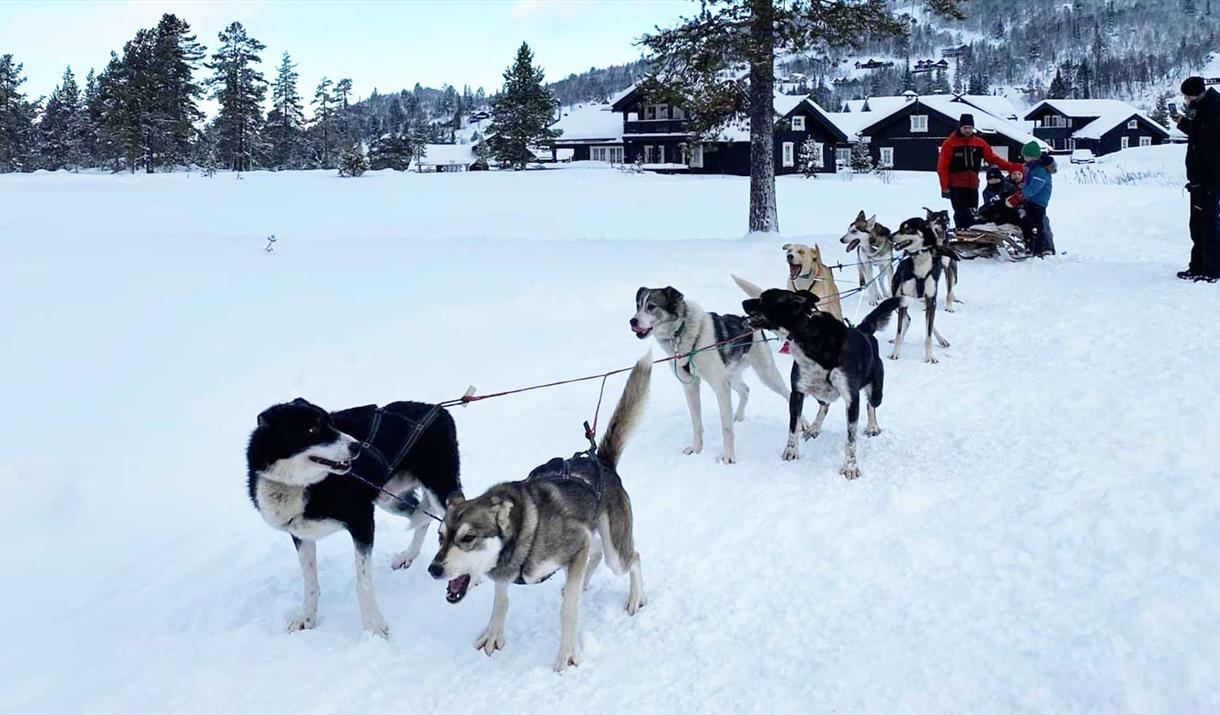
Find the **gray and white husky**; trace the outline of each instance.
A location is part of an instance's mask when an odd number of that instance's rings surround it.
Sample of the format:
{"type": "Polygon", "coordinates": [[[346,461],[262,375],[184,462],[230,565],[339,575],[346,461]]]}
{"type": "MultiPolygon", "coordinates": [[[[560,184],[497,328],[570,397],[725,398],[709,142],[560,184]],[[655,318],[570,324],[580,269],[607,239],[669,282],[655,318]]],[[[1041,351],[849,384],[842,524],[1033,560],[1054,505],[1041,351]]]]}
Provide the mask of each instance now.
{"type": "Polygon", "coordinates": [[[582,452],[567,460],[556,458],[535,469],[525,481],[501,483],[469,501],[451,501],[441,527],[440,548],[428,570],[435,579],[448,579],[447,600],[453,604],[463,599],[470,585],[490,577],[496,584],[491,620],[474,645],[489,656],[504,647],[508,584],[534,584],[545,580],[562,568],[566,573],[561,610],[561,641],[554,667],[558,672],[579,664],[578,615],[580,596],[603,557],[616,575],[630,574],[630,590],[625,609],[632,616],[645,604],[640,560],[633,541],[631,501],[616,470],[628,438],[642,418],[651,376],[651,354],[636,363],[596,453],[582,452]]]}
{"type": "Polygon", "coordinates": [[[700,390],[702,381],[708,382],[717,398],[723,437],[723,448],[718,460],[726,464],[736,463],[733,422],[743,421],[750,390],[742,377],[746,367],[752,367],[765,386],[788,402],[789,395],[771,354],[758,331],[752,328],[745,317],[707,312],[672,287],[658,288],[640,287],[636,295],[636,313],[630,320],[631,329],[640,340],[653,336],[669,356],[679,355],[674,368],[676,376],[684,387],[692,424],[693,442],[683,450],[687,455],[701,453],[703,446],[703,431],[700,390]],[[735,391],[738,395],[738,405],[734,412],[731,395],[735,391]],[[744,337],[712,348],[716,344],[738,336],[744,337]]]}
{"type": "Polygon", "coordinates": [[[886,297],[893,277],[893,242],[890,230],[876,221],[876,216],[866,217],[865,212],[861,210],[839,241],[846,246],[848,251],[857,250],[858,263],[859,285],[863,288],[867,286],[866,291],[870,306],[876,306],[886,297]],[[874,281],[874,268],[880,272],[880,277],[874,281]]]}

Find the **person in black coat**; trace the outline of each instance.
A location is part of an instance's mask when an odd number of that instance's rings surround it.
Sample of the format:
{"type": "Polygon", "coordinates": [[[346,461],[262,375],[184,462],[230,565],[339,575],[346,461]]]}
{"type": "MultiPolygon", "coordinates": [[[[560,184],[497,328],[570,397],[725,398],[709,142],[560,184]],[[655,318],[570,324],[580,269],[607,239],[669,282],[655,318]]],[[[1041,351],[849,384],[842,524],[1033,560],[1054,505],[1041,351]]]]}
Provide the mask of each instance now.
{"type": "Polygon", "coordinates": [[[1216,282],[1220,277],[1220,93],[1206,87],[1202,78],[1197,76],[1186,79],[1181,87],[1185,102],[1185,116],[1175,116],[1178,128],[1188,136],[1186,158],[1187,188],[1190,199],[1190,231],[1193,245],[1189,267],[1176,275],[1185,280],[1216,282]]]}

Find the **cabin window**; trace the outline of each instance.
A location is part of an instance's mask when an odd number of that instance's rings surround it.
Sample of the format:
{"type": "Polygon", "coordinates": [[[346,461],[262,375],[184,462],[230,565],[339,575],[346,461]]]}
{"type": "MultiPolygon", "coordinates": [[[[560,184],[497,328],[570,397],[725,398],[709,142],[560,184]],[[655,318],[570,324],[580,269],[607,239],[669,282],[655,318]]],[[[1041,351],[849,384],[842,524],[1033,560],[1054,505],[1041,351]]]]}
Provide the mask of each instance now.
{"type": "Polygon", "coordinates": [[[1075,138],[1069,138],[1067,141],[1067,146],[1066,148],[1070,151],[1074,151],[1076,148],[1076,142],[1075,138]]]}
{"type": "Polygon", "coordinates": [[[1138,121],[1135,119],[1130,119],[1127,123],[1127,129],[1138,129],[1138,121]]]}
{"type": "Polygon", "coordinates": [[[782,145],[782,165],[785,167],[790,167],[794,166],[794,142],[784,142],[782,145]]]}
{"type": "Polygon", "coordinates": [[[840,147],[835,149],[835,155],[836,165],[846,167],[850,166],[851,162],[851,149],[848,147],[840,147]]]}
{"type": "Polygon", "coordinates": [[[693,144],[690,150],[689,163],[690,167],[703,168],[703,148],[701,144],[693,144]]]}
{"type": "Polygon", "coordinates": [[[1122,136],[1120,139],[1120,149],[1125,150],[1129,148],[1130,143],[1130,139],[1126,136],[1122,136]]]}
{"type": "Polygon", "coordinates": [[[812,166],[817,167],[824,167],[824,149],[822,143],[813,143],[810,159],[812,166]]]}
{"type": "Polygon", "coordinates": [[[1049,128],[1063,128],[1071,126],[1069,118],[1059,115],[1048,115],[1043,120],[1042,125],[1049,128]]]}
{"type": "Polygon", "coordinates": [[[613,164],[622,163],[624,158],[624,149],[620,146],[595,146],[590,148],[590,157],[592,161],[596,161],[605,162],[613,164]]]}
{"type": "Polygon", "coordinates": [[[928,130],[928,115],[910,115],[910,131],[913,132],[926,133],[928,130]]]}
{"type": "Polygon", "coordinates": [[[663,120],[668,118],[668,105],[662,104],[655,105],[645,105],[644,119],[649,121],[656,120],[663,120]]]}
{"type": "Polygon", "coordinates": [[[791,119],[791,126],[793,131],[805,131],[806,128],[805,123],[805,116],[793,116],[791,119]]]}
{"type": "Polygon", "coordinates": [[[892,168],[894,163],[894,147],[880,147],[880,166],[883,168],[892,168]]]}
{"type": "Polygon", "coordinates": [[[1152,145],[1152,137],[1148,136],[1139,136],[1139,146],[1143,147],[1152,145]]]}

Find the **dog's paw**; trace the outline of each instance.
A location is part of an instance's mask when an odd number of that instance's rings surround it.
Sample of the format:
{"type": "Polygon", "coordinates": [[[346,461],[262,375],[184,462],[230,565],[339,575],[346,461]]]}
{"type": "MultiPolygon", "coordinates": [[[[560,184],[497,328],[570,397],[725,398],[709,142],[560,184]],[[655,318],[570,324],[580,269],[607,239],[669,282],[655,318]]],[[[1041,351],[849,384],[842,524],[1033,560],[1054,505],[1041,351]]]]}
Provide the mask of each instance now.
{"type": "Polygon", "coordinates": [[[702,445],[698,445],[696,446],[689,446],[683,449],[683,455],[692,455],[701,453],[702,449],[702,445]]]}
{"type": "Polygon", "coordinates": [[[363,625],[365,632],[372,636],[382,638],[388,638],[389,634],[389,626],[379,614],[374,617],[371,617],[364,620],[363,625]]]}
{"type": "Polygon", "coordinates": [[[875,425],[870,425],[865,428],[864,432],[866,436],[873,437],[880,435],[882,431],[880,427],[875,425]]]}
{"type": "Polygon", "coordinates": [[[860,471],[858,467],[854,462],[849,464],[845,464],[841,470],[841,473],[846,479],[851,480],[857,479],[860,475],[860,471]]]}
{"type": "Polygon", "coordinates": [[[723,464],[728,465],[735,464],[737,460],[734,453],[729,452],[725,452],[720,455],[717,459],[717,461],[723,464]]]}
{"type": "Polygon", "coordinates": [[[558,673],[562,672],[569,667],[579,667],[581,658],[579,649],[574,647],[570,649],[561,648],[560,652],[554,663],[554,670],[558,673]]]}
{"type": "Polygon", "coordinates": [[[956,311],[951,302],[950,304],[945,307],[945,311],[951,313],[955,313],[956,311]]]}
{"type": "Polygon", "coordinates": [[[871,307],[875,307],[879,305],[881,301],[877,298],[869,297],[868,303],[871,307]]]}
{"type": "Polygon", "coordinates": [[[642,591],[638,594],[632,594],[629,598],[625,606],[625,609],[629,616],[633,616],[646,605],[647,601],[643,592],[642,591]]]}
{"type": "Polygon", "coordinates": [[[934,356],[930,355],[925,358],[925,362],[929,364],[938,364],[939,360],[934,356]]]}
{"type": "Polygon", "coordinates": [[[808,440],[816,439],[820,435],[821,427],[816,425],[814,426],[806,426],[802,432],[802,439],[807,441],[808,440]]]}
{"type": "Polygon", "coordinates": [[[296,618],[291,619],[287,625],[287,631],[291,633],[300,631],[313,629],[316,624],[315,616],[301,616],[296,618]]]}
{"type": "Polygon", "coordinates": [[[734,419],[735,422],[745,422],[745,416],[744,411],[740,413],[735,414],[734,419]]]}
{"type": "Polygon", "coordinates": [[[409,569],[417,555],[410,555],[408,551],[404,551],[395,556],[391,563],[391,570],[400,570],[409,569]]]}
{"type": "Polygon", "coordinates": [[[474,643],[475,649],[484,652],[487,656],[491,656],[495,652],[504,648],[505,640],[502,627],[494,629],[488,626],[474,643]]]}
{"type": "Polygon", "coordinates": [[[785,461],[793,461],[799,459],[799,449],[796,443],[788,443],[785,448],[782,454],[782,459],[785,461]]]}
{"type": "Polygon", "coordinates": [[[899,354],[895,353],[892,353],[889,359],[895,361],[899,359],[899,354]]]}
{"type": "Polygon", "coordinates": [[[950,348],[950,342],[942,338],[938,338],[939,345],[943,348],[950,348]]]}

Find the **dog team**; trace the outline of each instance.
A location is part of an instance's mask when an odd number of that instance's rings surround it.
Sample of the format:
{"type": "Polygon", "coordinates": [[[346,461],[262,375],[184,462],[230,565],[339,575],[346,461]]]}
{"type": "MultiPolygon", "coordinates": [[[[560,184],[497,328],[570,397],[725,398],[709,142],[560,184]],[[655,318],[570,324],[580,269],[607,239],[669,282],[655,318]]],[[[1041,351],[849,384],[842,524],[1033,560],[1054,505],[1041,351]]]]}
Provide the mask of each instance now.
{"type": "MultiPolygon", "coordinates": [[[[470,587],[490,578],[495,588],[491,619],[474,646],[489,655],[504,647],[509,584],[536,584],[564,569],[560,647],[553,667],[560,671],[580,663],[578,620],[581,593],[602,561],[616,574],[629,576],[628,614],[634,614],[646,603],[640,557],[635,549],[631,502],[616,469],[624,448],[642,417],[653,365],[648,355],[633,367],[603,437],[595,447],[567,459],[555,458],[533,470],[525,480],[497,484],[478,497],[466,500],[462,490],[456,426],[443,407],[414,401],[365,406],[330,412],[301,398],[271,407],[260,413],[247,447],[248,495],[266,522],[292,536],[304,584],[303,603],[289,630],[311,629],[316,624],[319,593],[316,540],[345,529],[355,546],[356,588],[363,628],[372,635],[389,635],[375,598],[371,570],[375,506],[407,518],[414,532],[410,546],[391,561],[392,569],[408,568],[420,554],[430,518],[439,521],[440,548],[427,570],[434,579],[447,580],[446,600],[459,603],[470,587]]],[[[861,396],[867,411],[866,436],[880,434],[876,411],[883,399],[884,370],[876,335],[897,311],[898,325],[890,358],[897,360],[911,319],[907,306],[922,302],[926,318],[925,361],[935,364],[931,340],[949,346],[933,325],[941,276],[947,285],[946,310],[953,311],[959,258],[945,244],[949,213],[927,210],[925,217],[907,219],[893,233],[861,211],[840,241],[859,258],[859,288],[874,309],[855,327],[843,320],[839,289],[817,246],[786,244],[787,289],[764,289],[733,275],[747,295],[743,316],[709,313],[672,287],[638,289],[630,328],[639,339],[654,338],[670,358],[689,407],[693,437],[683,452],[694,455],[704,449],[700,385],[709,384],[719,407],[723,464],[735,463],[734,422],[743,421],[750,392],[742,374],[751,367],[766,387],[789,402],[789,421],[783,460],[799,458],[799,441],[817,438],[832,401],[845,400],[848,426],[842,475],[857,479],[856,445],[861,396]],[[783,381],[761,330],[779,333],[793,359],[789,383],[783,381]],[[818,411],[811,425],[802,416],[806,396],[817,400],[818,411]]]]}

